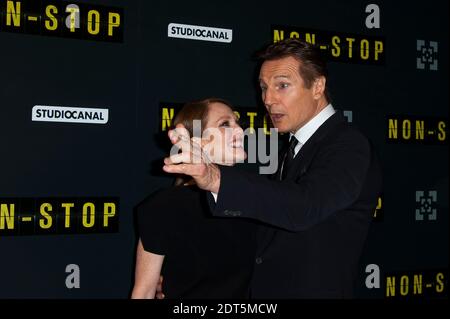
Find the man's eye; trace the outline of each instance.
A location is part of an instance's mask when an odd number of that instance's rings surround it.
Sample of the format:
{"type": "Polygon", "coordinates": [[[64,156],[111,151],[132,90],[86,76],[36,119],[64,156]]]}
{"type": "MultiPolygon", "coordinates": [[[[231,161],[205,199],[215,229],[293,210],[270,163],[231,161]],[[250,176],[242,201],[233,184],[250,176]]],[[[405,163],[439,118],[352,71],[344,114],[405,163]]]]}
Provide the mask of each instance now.
{"type": "Polygon", "coordinates": [[[223,122],[218,126],[221,127],[229,127],[230,125],[229,121],[225,121],[223,122]]]}
{"type": "Polygon", "coordinates": [[[282,89],[289,87],[289,84],[287,83],[281,83],[277,86],[282,89]]]}
{"type": "Polygon", "coordinates": [[[267,90],[267,87],[263,86],[261,86],[261,91],[264,92],[267,90]]]}

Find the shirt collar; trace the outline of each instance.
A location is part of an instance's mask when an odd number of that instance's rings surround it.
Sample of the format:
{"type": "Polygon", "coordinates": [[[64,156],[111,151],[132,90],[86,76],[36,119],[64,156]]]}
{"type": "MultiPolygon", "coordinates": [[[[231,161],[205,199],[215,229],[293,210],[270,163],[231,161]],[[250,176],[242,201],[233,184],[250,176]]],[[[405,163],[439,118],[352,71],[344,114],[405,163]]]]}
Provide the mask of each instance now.
{"type": "Polygon", "coordinates": [[[293,134],[302,145],[306,143],[307,141],[324,122],[336,112],[332,105],[328,104],[325,108],[302,127],[298,130],[294,134],[290,133],[291,138],[293,134]]]}

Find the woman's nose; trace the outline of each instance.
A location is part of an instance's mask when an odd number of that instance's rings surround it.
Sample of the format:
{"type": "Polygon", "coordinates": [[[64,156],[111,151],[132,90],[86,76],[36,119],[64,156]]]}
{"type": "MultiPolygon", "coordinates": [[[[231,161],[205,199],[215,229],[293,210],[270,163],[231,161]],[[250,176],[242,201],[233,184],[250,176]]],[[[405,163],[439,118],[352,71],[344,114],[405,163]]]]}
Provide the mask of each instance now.
{"type": "Polygon", "coordinates": [[[233,130],[233,135],[242,136],[243,134],[243,130],[240,125],[236,124],[236,125],[233,130]]]}

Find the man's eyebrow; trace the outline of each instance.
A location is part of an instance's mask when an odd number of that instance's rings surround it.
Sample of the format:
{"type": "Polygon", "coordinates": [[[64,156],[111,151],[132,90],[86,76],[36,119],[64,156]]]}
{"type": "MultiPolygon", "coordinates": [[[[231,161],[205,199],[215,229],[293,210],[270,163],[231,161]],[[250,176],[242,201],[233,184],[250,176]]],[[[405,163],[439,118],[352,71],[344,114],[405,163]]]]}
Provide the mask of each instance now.
{"type": "Polygon", "coordinates": [[[288,75],[277,75],[273,78],[277,79],[280,78],[285,78],[289,79],[291,77],[288,75]]]}
{"type": "MultiPolygon", "coordinates": [[[[280,74],[282,75],[277,75],[272,78],[276,79],[280,79],[280,78],[284,79],[288,79],[292,78],[288,75],[280,74]]],[[[265,81],[263,79],[259,78],[259,83],[262,84],[260,83],[265,83],[265,81]]]]}

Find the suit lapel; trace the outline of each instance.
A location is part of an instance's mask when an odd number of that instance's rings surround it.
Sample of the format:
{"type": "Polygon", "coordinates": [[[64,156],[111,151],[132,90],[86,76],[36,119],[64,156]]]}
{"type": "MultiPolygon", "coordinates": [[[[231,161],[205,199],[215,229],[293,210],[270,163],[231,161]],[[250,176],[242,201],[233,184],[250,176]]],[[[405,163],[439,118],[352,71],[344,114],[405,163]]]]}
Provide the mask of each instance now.
{"type": "MultiPolygon", "coordinates": [[[[324,139],[336,126],[346,121],[340,111],[336,111],[336,113],[326,120],[308,140],[302,147],[295,157],[294,162],[292,166],[287,175],[286,180],[293,180],[306,173],[308,167],[318,148],[320,141],[324,139]]],[[[276,172],[278,173],[277,177],[279,177],[279,170],[276,172]]]]}

